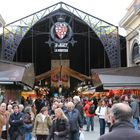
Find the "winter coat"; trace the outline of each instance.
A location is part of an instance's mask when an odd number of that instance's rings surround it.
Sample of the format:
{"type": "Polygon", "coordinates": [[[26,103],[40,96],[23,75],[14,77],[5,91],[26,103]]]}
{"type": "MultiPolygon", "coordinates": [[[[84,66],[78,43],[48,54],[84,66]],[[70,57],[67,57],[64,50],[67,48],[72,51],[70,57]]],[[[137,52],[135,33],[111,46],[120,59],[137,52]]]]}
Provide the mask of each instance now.
{"type": "Polygon", "coordinates": [[[33,134],[36,135],[49,135],[49,127],[50,127],[52,123],[52,118],[51,120],[50,116],[46,117],[44,120],[44,122],[41,115],[43,114],[40,113],[38,114],[37,115],[35,119],[33,130],[33,134]]]}
{"type": "MultiPolygon", "coordinates": [[[[7,111],[5,114],[7,124],[6,122],[6,125],[7,135],[8,137],[9,124],[9,113],[7,111]]],[[[0,113],[0,139],[1,137],[3,124],[3,118],[1,112],[0,113]]]]}
{"type": "Polygon", "coordinates": [[[70,116],[68,111],[65,112],[66,115],[69,121],[70,125],[70,130],[71,132],[75,132],[79,131],[79,127],[82,128],[83,126],[83,121],[79,112],[77,109],[73,109],[71,113],[73,114],[70,116]]]}
{"type": "Polygon", "coordinates": [[[47,140],[51,140],[52,137],[53,139],[54,140],[68,140],[69,136],[70,127],[69,122],[68,120],[64,119],[57,119],[53,120],[53,123],[50,129],[50,133],[47,140]],[[58,132],[58,135],[57,135],[53,132],[58,132]]]}
{"type": "Polygon", "coordinates": [[[31,114],[27,113],[26,113],[24,117],[24,122],[25,132],[31,132],[33,127],[33,122],[31,118],[31,114]]]}
{"type": "Polygon", "coordinates": [[[17,113],[18,114],[13,113],[11,114],[9,120],[10,126],[9,131],[10,135],[13,135],[13,132],[17,132],[21,135],[23,135],[25,132],[23,120],[24,116],[25,115],[21,112],[17,113]]]}
{"type": "Polygon", "coordinates": [[[84,110],[87,117],[94,117],[95,115],[96,114],[91,114],[89,113],[90,107],[93,103],[91,102],[87,102],[85,106],[84,105],[84,110]]]}
{"type": "Polygon", "coordinates": [[[110,133],[105,134],[101,136],[98,140],[140,140],[140,134],[139,130],[135,130],[133,127],[133,124],[129,122],[125,121],[121,121],[123,122],[119,122],[113,125],[111,128],[112,129],[110,133]]]}
{"type": "Polygon", "coordinates": [[[132,114],[135,119],[138,119],[139,117],[139,105],[137,100],[133,100],[130,105],[132,109],[132,114]]]}
{"type": "Polygon", "coordinates": [[[83,110],[84,112],[83,106],[81,102],[78,102],[75,106],[76,109],[79,110],[80,114],[83,119],[84,115],[83,110]]]}
{"type": "Polygon", "coordinates": [[[96,110],[95,109],[96,116],[97,114],[100,119],[105,119],[105,115],[106,109],[108,107],[104,106],[105,107],[101,106],[98,106],[96,110]]]}
{"type": "Polygon", "coordinates": [[[107,107],[105,113],[105,120],[107,123],[111,123],[111,108],[109,107],[107,107]]]}

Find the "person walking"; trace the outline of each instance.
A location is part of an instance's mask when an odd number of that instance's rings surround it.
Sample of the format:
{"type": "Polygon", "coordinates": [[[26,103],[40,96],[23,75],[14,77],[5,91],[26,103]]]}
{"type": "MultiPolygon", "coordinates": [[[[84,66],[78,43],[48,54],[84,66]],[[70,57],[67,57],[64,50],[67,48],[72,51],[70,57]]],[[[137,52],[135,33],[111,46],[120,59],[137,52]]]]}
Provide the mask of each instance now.
{"type": "Polygon", "coordinates": [[[25,115],[24,117],[24,121],[25,135],[25,140],[32,140],[32,134],[33,122],[34,118],[32,118],[32,110],[30,106],[27,106],[24,111],[25,115]]]}
{"type": "Polygon", "coordinates": [[[82,111],[84,111],[82,103],[79,96],[74,96],[73,98],[73,102],[75,105],[75,107],[78,111],[79,109],[80,114],[83,120],[84,118],[84,112],[82,111]]]}
{"type": "Polygon", "coordinates": [[[52,123],[52,119],[51,118],[48,114],[48,109],[47,107],[43,107],[40,111],[39,115],[38,113],[37,116],[36,115],[35,120],[33,130],[33,135],[36,136],[37,140],[46,140],[48,135],[49,135],[49,127],[50,127],[52,123]]]}
{"type": "Polygon", "coordinates": [[[133,120],[133,124],[135,129],[138,130],[139,116],[139,106],[136,95],[134,95],[132,94],[130,98],[131,98],[131,102],[130,105],[132,109],[133,120]]]}
{"type": "Polygon", "coordinates": [[[112,124],[110,132],[101,136],[100,137],[98,140],[140,140],[140,133],[139,131],[134,129],[132,121],[132,111],[131,107],[127,104],[121,103],[117,103],[113,105],[111,109],[111,122],[112,124]]]}
{"type": "Polygon", "coordinates": [[[91,125],[91,131],[95,130],[94,129],[94,123],[95,109],[95,105],[94,105],[92,100],[90,98],[84,107],[84,109],[86,116],[86,120],[87,126],[86,131],[89,131],[91,125]]]}
{"type": "Polygon", "coordinates": [[[109,131],[110,131],[111,121],[111,115],[110,111],[113,104],[111,97],[107,102],[107,105],[105,113],[105,121],[107,125],[109,131]]]}
{"type": "Polygon", "coordinates": [[[3,139],[7,139],[8,137],[9,123],[9,114],[10,113],[6,112],[6,104],[5,103],[1,103],[0,108],[0,139],[2,140],[3,139]]]}
{"type": "Polygon", "coordinates": [[[74,103],[72,102],[68,102],[67,105],[67,109],[65,113],[69,121],[70,125],[70,127],[69,140],[79,140],[79,128],[82,132],[83,130],[83,121],[79,112],[76,108],[75,110],[74,103]]]}
{"type": "Polygon", "coordinates": [[[9,132],[10,136],[10,140],[24,140],[24,136],[25,132],[24,129],[25,131],[24,126],[23,120],[24,118],[24,114],[21,112],[19,112],[19,106],[16,104],[14,105],[13,106],[14,113],[11,114],[9,120],[10,125],[9,132]]]}
{"type": "Polygon", "coordinates": [[[103,99],[99,101],[99,104],[95,112],[99,117],[100,131],[100,135],[103,135],[105,132],[105,128],[106,124],[105,119],[105,114],[107,107],[105,99],[103,99]]]}
{"type": "Polygon", "coordinates": [[[53,121],[52,125],[50,129],[50,133],[47,139],[47,140],[51,140],[53,137],[53,140],[68,140],[69,138],[69,133],[70,127],[68,119],[65,115],[62,109],[61,108],[57,108],[56,110],[55,108],[55,117],[56,117],[53,121]]]}

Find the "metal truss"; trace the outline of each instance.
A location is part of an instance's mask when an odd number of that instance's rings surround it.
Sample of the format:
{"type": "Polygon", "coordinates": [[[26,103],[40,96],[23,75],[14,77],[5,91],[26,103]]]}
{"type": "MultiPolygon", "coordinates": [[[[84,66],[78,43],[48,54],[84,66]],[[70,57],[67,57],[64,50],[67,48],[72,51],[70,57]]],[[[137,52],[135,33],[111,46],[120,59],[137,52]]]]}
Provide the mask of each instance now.
{"type": "Polygon", "coordinates": [[[3,32],[3,38],[2,55],[2,59],[5,59],[11,61],[13,60],[18,47],[23,38],[30,29],[40,20],[51,13],[54,12],[59,9],[64,9],[70,13],[76,16],[86,23],[97,35],[101,41],[107,54],[108,55],[111,67],[116,67],[120,66],[120,49],[118,33],[118,29],[117,27],[98,18],[88,14],[78,9],[66,4],[62,2],[60,2],[56,4],[37,12],[33,14],[18,20],[5,26],[3,32]]]}

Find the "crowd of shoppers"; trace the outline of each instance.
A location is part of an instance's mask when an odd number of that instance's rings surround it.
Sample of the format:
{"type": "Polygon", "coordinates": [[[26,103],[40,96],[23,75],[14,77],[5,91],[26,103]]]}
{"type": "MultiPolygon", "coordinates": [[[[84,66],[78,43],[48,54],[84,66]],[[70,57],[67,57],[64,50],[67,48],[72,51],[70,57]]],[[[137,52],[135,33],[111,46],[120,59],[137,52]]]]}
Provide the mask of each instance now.
{"type": "MultiPolygon", "coordinates": [[[[0,106],[0,138],[6,140],[32,140],[34,137],[37,140],[79,140],[79,131],[84,131],[83,125],[86,124],[85,131],[89,132],[90,131],[94,131],[94,117],[98,116],[100,127],[100,136],[101,136],[100,140],[104,139],[105,140],[109,138],[111,139],[115,132],[119,133],[118,129],[122,128],[124,132],[123,137],[125,137],[125,131],[133,129],[134,133],[138,135],[137,130],[138,132],[139,114],[139,104],[135,95],[124,95],[119,98],[118,97],[108,98],[103,97],[97,100],[96,98],[91,99],[89,98],[84,98],[82,99],[78,96],[70,97],[66,99],[61,97],[50,99],[38,97],[34,102],[31,98],[24,99],[22,98],[21,104],[15,101],[16,102],[1,103],[0,106]],[[105,134],[105,127],[108,126],[110,134],[105,134]]],[[[121,135],[120,134],[120,137],[115,136],[121,140],[121,135]]]]}
{"type": "Polygon", "coordinates": [[[47,100],[44,98],[38,97],[34,102],[30,100],[26,100],[22,98],[22,103],[24,104],[19,104],[17,101],[13,102],[10,101],[6,106],[6,103],[1,103],[0,108],[0,136],[1,140],[31,140],[34,138],[37,140],[79,140],[79,130],[83,130],[83,118],[81,113],[78,109],[82,109],[80,110],[83,111],[82,105],[79,99],[80,99],[78,95],[75,99],[74,103],[72,98],[66,99],[65,101],[61,98],[55,98],[52,100],[47,100]],[[76,109],[75,105],[77,104],[77,109],[76,109]]]}

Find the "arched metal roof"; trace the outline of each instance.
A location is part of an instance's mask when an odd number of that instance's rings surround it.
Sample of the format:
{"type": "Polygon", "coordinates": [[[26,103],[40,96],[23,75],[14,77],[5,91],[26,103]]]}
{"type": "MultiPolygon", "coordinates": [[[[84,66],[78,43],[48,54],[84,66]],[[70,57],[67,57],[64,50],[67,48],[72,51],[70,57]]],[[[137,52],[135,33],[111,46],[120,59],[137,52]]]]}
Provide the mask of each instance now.
{"type": "Polygon", "coordinates": [[[8,60],[12,61],[15,55],[17,49],[21,41],[25,35],[35,24],[46,16],[47,16],[51,13],[54,12],[59,9],[64,9],[70,13],[73,14],[79,18],[87,24],[97,35],[101,41],[107,54],[108,55],[111,67],[116,67],[120,66],[120,50],[118,34],[118,27],[113,25],[98,18],[84,12],[65,3],[61,2],[60,2],[56,4],[39,11],[28,16],[18,20],[9,24],[4,27],[2,51],[2,58],[8,60]]]}

